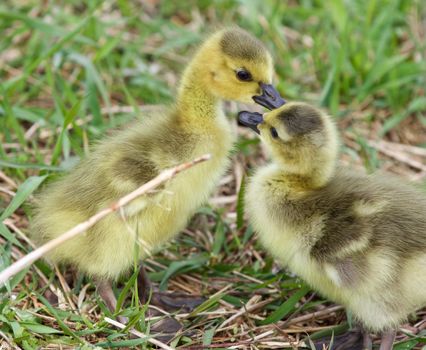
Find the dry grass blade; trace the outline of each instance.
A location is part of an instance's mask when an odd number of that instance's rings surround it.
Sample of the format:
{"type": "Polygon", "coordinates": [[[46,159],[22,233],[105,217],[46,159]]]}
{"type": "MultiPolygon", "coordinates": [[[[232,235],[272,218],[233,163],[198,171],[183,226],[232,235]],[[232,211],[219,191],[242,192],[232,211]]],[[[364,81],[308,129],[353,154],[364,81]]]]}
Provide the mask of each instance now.
{"type": "Polygon", "coordinates": [[[247,313],[263,307],[263,306],[267,305],[272,302],[275,298],[270,298],[266,300],[260,302],[256,302],[258,298],[258,296],[256,295],[248,301],[246,305],[245,305],[236,313],[223,322],[218,328],[218,332],[224,329],[224,327],[234,321],[234,320],[247,313]]]}
{"type": "Polygon", "coordinates": [[[302,316],[296,317],[287,322],[283,322],[287,325],[290,325],[295,324],[309,320],[325,316],[327,315],[344,309],[344,307],[340,305],[336,305],[338,306],[333,306],[320,311],[317,311],[312,313],[306,314],[302,316]]]}
{"type": "Polygon", "coordinates": [[[12,344],[8,337],[2,332],[0,330],[0,337],[4,339],[6,343],[7,344],[3,343],[0,344],[0,348],[3,349],[4,347],[2,346],[7,346],[6,349],[14,349],[18,350],[22,349],[12,344]]]}
{"type": "Polygon", "coordinates": [[[208,154],[195,159],[191,161],[163,171],[157,177],[141,186],[139,188],[123,197],[109,207],[102,210],[84,222],[79,224],[66,232],[57,238],[50,241],[37,249],[26,255],[0,273],[0,286],[7,282],[10,278],[24,269],[53,249],[70,239],[84,232],[95,224],[100,220],[109,214],[121,208],[136,198],[155,188],[166,181],[171,179],[179,173],[195,165],[210,159],[210,155],[208,154]]]}

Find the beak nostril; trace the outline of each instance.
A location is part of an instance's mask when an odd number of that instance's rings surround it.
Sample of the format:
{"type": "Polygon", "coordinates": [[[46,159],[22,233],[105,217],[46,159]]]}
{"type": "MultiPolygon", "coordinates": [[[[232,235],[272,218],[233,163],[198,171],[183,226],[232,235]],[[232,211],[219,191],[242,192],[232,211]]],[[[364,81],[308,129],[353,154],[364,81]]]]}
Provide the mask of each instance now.
{"type": "Polygon", "coordinates": [[[286,103],[286,101],[281,97],[276,89],[270,84],[260,83],[260,86],[262,90],[262,94],[258,96],[254,96],[253,99],[255,102],[271,110],[274,109],[278,108],[286,103]]]}
{"type": "Polygon", "coordinates": [[[240,125],[243,125],[249,127],[254,131],[259,134],[259,131],[257,127],[259,125],[263,122],[263,118],[262,114],[255,112],[242,111],[238,113],[238,120],[240,125]]]}
{"type": "Polygon", "coordinates": [[[275,90],[271,90],[272,86],[269,84],[263,84],[262,89],[265,92],[266,96],[270,97],[273,100],[277,99],[276,98],[275,93],[274,95],[275,90]]]}

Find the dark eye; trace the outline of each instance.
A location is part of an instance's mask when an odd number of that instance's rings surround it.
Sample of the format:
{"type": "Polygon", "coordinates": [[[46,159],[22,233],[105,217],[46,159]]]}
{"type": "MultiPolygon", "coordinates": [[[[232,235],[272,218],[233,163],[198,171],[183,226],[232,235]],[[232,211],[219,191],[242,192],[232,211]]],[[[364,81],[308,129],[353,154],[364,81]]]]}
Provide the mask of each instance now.
{"type": "Polygon", "coordinates": [[[277,137],[278,139],[278,134],[277,130],[273,127],[272,128],[271,126],[270,131],[272,138],[276,139],[277,137]]]}
{"type": "Polygon", "coordinates": [[[236,75],[239,80],[248,82],[253,80],[252,76],[250,72],[244,69],[240,69],[236,71],[236,75]]]}

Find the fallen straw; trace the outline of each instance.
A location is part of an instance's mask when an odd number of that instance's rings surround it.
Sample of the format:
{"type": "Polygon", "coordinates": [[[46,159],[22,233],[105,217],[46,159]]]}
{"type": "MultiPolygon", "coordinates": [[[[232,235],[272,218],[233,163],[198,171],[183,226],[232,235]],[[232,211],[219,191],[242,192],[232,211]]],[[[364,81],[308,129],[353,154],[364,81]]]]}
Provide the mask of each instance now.
{"type": "Polygon", "coordinates": [[[26,255],[14,263],[4,270],[0,272],[0,286],[4,284],[12,277],[27,267],[53,249],[72,238],[84,232],[107,215],[119,209],[138,197],[154,189],[161,184],[177,175],[179,173],[190,168],[195,165],[210,159],[211,155],[207,154],[188,162],[163,171],[156,177],[120,199],[108,207],[100,211],[86,221],[79,224],[64,233],[60,236],[50,241],[26,255]]]}

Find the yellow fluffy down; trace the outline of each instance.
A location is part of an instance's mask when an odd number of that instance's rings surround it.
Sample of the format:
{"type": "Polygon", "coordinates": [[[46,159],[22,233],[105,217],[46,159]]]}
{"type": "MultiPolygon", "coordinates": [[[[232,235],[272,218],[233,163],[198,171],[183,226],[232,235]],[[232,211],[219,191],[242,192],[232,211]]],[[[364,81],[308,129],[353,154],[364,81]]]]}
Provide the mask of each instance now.
{"type": "Polygon", "coordinates": [[[48,186],[38,197],[38,202],[30,233],[33,240],[40,244],[55,237],[88,218],[104,207],[153,178],[162,170],[190,160],[206,153],[211,153],[212,159],[178,175],[159,190],[135,201],[122,212],[112,214],[97,224],[86,233],[64,244],[52,252],[49,257],[54,262],[76,265],[79,270],[96,277],[115,279],[132,266],[137,245],[140,259],[153,252],[182,229],[198,207],[206,200],[226,170],[229,162],[228,155],[234,141],[233,128],[222,111],[221,100],[252,102],[252,96],[258,94],[260,82],[271,83],[273,67],[271,57],[260,41],[238,28],[229,28],[215,33],[201,46],[184,72],[174,105],[162,112],[155,109],[142,115],[141,120],[105,139],[95,146],[87,157],[71,172],[48,186]],[[254,80],[248,82],[239,81],[236,76],[236,70],[242,68],[249,70],[254,80]]]}
{"type": "Polygon", "coordinates": [[[364,175],[336,166],[337,154],[336,150],[337,138],[335,127],[327,115],[304,104],[294,103],[268,113],[260,127],[261,137],[272,153],[272,163],[257,170],[247,186],[246,201],[247,213],[265,248],[285,266],[298,275],[324,296],[347,307],[364,326],[373,331],[393,329],[407,318],[409,314],[426,305],[426,194],[385,174],[364,175]],[[277,131],[279,137],[272,137],[269,129],[273,126],[277,131]],[[309,119],[303,120],[307,114],[309,119]]]}

